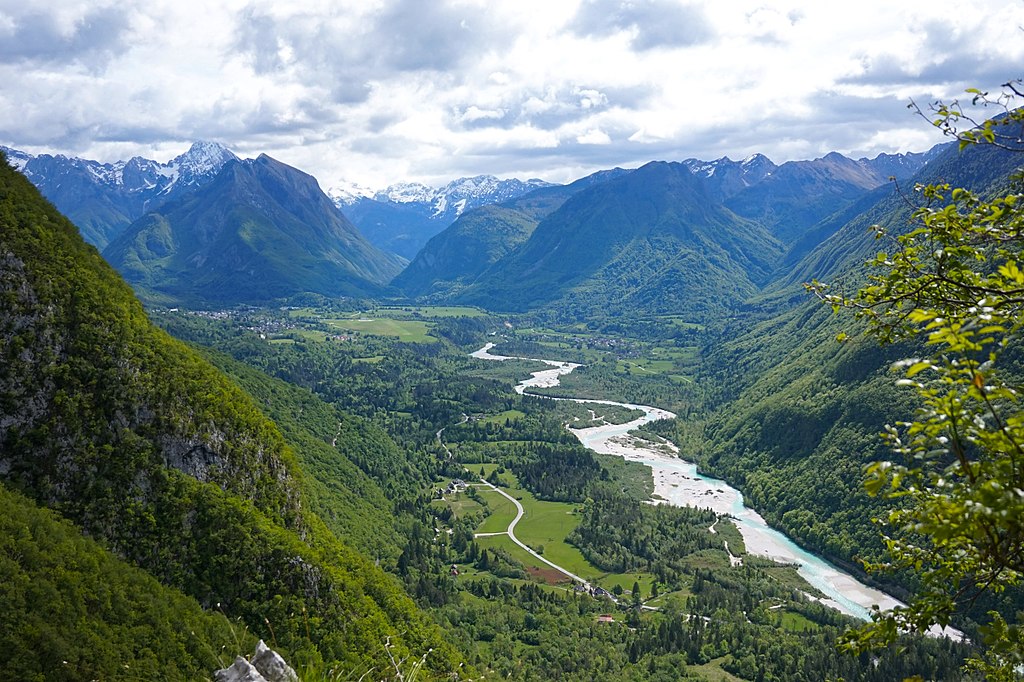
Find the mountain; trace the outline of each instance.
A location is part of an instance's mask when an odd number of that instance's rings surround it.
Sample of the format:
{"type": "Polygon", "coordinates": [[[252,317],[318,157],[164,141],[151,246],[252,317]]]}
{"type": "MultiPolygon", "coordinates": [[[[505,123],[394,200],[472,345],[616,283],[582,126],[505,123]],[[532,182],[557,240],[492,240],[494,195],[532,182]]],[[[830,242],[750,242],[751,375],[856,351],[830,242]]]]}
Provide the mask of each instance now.
{"type": "Polygon", "coordinates": [[[212,142],[196,142],[184,153],[164,164],[140,157],[111,164],[60,155],[31,155],[4,147],[0,148],[20,171],[26,175],[55,206],[78,226],[86,240],[101,249],[147,211],[153,210],[193,189],[210,183],[225,163],[238,158],[222,145],[212,142]]]}
{"type": "Polygon", "coordinates": [[[740,162],[735,162],[726,157],[710,162],[692,158],[682,162],[693,174],[704,179],[709,197],[719,202],[736,194],[746,188],[760,183],[778,168],[770,159],[761,154],[755,154],[740,162]]]}
{"type": "Polygon", "coordinates": [[[762,154],[756,154],[738,163],[726,157],[713,161],[689,159],[683,162],[693,173],[703,179],[710,197],[721,202],[737,214],[760,223],[771,230],[775,236],[788,245],[801,238],[809,228],[892,178],[903,180],[910,177],[937,155],[944,145],[939,145],[925,153],[881,154],[873,159],[862,158],[854,160],[835,152],[815,160],[787,162],[779,167],[762,154]]]}
{"type": "Polygon", "coordinates": [[[834,151],[821,158],[808,161],[793,161],[782,164],[760,182],[724,199],[724,204],[736,214],[758,222],[769,230],[785,244],[798,238],[809,227],[858,198],[866,192],[885,183],[887,177],[834,151]]]}
{"type": "Polygon", "coordinates": [[[416,657],[432,648],[428,665],[442,677],[459,665],[457,655],[391,577],[332,533],[310,509],[304,472],[293,450],[253,399],[191,349],[154,327],[124,281],[26,179],[4,162],[0,166],[0,415],[0,485],[18,491],[29,503],[3,495],[2,571],[4,616],[0,639],[32,647],[0,663],[5,679],[39,679],[38,666],[65,661],[68,668],[41,679],[117,679],[164,667],[191,670],[176,679],[202,678],[200,652],[217,652],[238,636],[272,638],[288,655],[301,651],[306,660],[326,662],[355,676],[388,666],[387,656],[416,657]],[[58,570],[57,533],[84,535],[100,542],[80,549],[91,563],[58,570]],[[72,608],[38,630],[11,633],[9,624],[37,623],[58,598],[72,608]],[[190,632],[191,640],[146,649],[152,631],[190,632]],[[113,592],[129,564],[153,578],[142,581],[130,570],[131,593],[113,592]],[[104,674],[114,648],[125,653],[116,666],[129,665],[129,673],[104,674]],[[38,514],[32,505],[51,507],[75,528],[38,514]],[[159,621],[139,622],[131,598],[159,621]],[[232,620],[196,618],[199,609],[224,613],[232,620]],[[88,663],[102,653],[104,666],[88,663]]]}
{"type": "MultiPolygon", "coordinates": [[[[702,446],[692,449],[703,469],[741,486],[745,495],[767,520],[804,544],[846,563],[860,557],[874,560],[882,557],[883,549],[871,517],[885,517],[884,500],[868,496],[862,486],[864,464],[893,456],[879,436],[885,425],[914,416],[913,395],[897,385],[889,367],[894,360],[917,354],[913,346],[883,346],[858,334],[863,324],[848,317],[840,318],[803,290],[802,283],[814,279],[835,283],[851,294],[867,280],[865,262],[890,245],[880,245],[869,228],[878,223],[895,235],[910,230],[913,201],[889,185],[874,190],[821,224],[821,239],[783,267],[757,303],[725,325],[703,351],[709,386],[715,389],[714,409],[703,426],[702,446]],[[836,342],[838,332],[850,334],[847,343],[836,342]]],[[[1019,154],[984,145],[963,151],[947,145],[907,180],[913,183],[951,182],[986,195],[1003,187],[1020,162],[1019,154]]]]}
{"type": "Polygon", "coordinates": [[[601,171],[564,186],[556,185],[535,190],[516,199],[467,211],[445,230],[431,238],[406,268],[392,281],[392,285],[410,296],[425,296],[444,297],[458,288],[471,284],[489,267],[507,255],[529,238],[539,221],[557,209],[575,193],[630,172],[618,168],[607,171],[601,171]]]}
{"type": "Polygon", "coordinates": [[[528,240],[477,278],[477,282],[454,297],[456,301],[497,309],[520,311],[546,306],[557,306],[581,313],[668,313],[701,316],[727,308],[755,292],[783,251],[781,245],[766,230],[731,213],[709,198],[704,184],[682,163],[652,162],[633,172],[575,194],[539,223],[528,240]]]}
{"type": "Polygon", "coordinates": [[[213,181],[137,220],[103,252],[105,256],[133,285],[154,297],[168,300],[222,304],[266,301],[307,291],[330,296],[370,296],[382,293],[384,285],[402,268],[402,261],[371,246],[319,188],[315,178],[264,155],[254,160],[229,160],[213,181]]]}
{"type": "Polygon", "coordinates": [[[950,147],[955,146],[955,143],[942,143],[934,146],[928,151],[920,153],[913,152],[894,154],[880,154],[871,160],[865,157],[858,159],[858,163],[871,169],[882,176],[894,178],[899,181],[909,179],[926,165],[941,155],[950,147]]]}
{"type": "Polygon", "coordinates": [[[523,181],[516,179],[501,180],[488,174],[473,177],[457,179],[440,188],[433,188],[417,183],[396,184],[373,194],[357,188],[334,189],[329,192],[337,205],[374,245],[412,260],[426,242],[467,211],[483,206],[506,201],[551,184],[537,179],[523,181]]]}

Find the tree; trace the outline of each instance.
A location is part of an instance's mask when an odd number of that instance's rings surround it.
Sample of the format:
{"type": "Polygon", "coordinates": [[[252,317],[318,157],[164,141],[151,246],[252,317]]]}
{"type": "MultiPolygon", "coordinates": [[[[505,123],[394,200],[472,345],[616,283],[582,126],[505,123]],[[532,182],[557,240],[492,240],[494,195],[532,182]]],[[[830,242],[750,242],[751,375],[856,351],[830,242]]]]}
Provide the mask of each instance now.
{"type": "MultiPolygon", "coordinates": [[[[1024,177],[1018,173],[1008,178],[999,196],[984,198],[967,189],[937,184],[915,188],[924,203],[915,213],[913,230],[893,236],[876,225],[875,236],[893,247],[867,263],[874,270],[867,285],[849,298],[815,281],[808,288],[836,310],[853,309],[868,322],[868,333],[884,342],[913,339],[923,355],[896,363],[904,384],[916,392],[921,402],[914,420],[887,427],[884,435],[901,462],[881,461],[868,467],[867,492],[888,496],[896,505],[882,522],[890,561],[868,569],[906,569],[918,574],[921,585],[907,606],[875,613],[872,623],[846,636],[846,645],[858,651],[892,642],[901,631],[925,631],[933,625],[947,626],[955,614],[983,594],[1018,587],[1024,570],[1024,407],[1021,403],[1021,354],[1018,347],[1024,319],[1024,177]]],[[[1023,152],[1024,111],[1011,107],[1021,93],[1020,82],[1006,84],[998,97],[972,90],[974,105],[1002,107],[1002,115],[965,131],[959,126],[972,120],[959,103],[933,105],[934,125],[960,140],[961,150],[978,144],[1023,152]]],[[[1020,622],[992,610],[988,625],[980,629],[986,648],[985,655],[969,662],[969,667],[993,680],[1019,679],[1016,669],[1024,663],[1024,631],[1020,622]]]]}

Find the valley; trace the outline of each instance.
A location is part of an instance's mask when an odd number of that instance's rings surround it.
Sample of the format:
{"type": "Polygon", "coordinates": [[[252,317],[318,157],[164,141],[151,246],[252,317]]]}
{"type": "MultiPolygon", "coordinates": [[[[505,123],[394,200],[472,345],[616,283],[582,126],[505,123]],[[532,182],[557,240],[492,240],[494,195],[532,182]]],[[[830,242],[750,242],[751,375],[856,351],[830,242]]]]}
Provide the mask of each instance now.
{"type": "Polygon", "coordinates": [[[723,2],[680,0],[232,2],[0,1],[0,443],[0,682],[1024,682],[1024,2],[723,2]]]}
{"type": "MultiPolygon", "coordinates": [[[[685,460],[674,446],[655,443],[635,437],[632,432],[645,424],[662,419],[674,419],[676,415],[657,408],[605,401],[589,401],[584,398],[554,398],[598,405],[609,404],[643,411],[643,417],[624,423],[574,429],[574,433],[587,448],[601,454],[613,455],[650,467],[654,483],[654,500],[679,506],[710,509],[723,518],[727,518],[738,527],[746,553],[797,567],[797,572],[817,594],[823,595],[822,602],[849,615],[866,621],[873,606],[888,609],[901,604],[885,593],[869,588],[816,556],[800,548],[788,538],[768,526],[760,515],[744,506],[742,494],[721,481],[701,475],[694,464],[685,460]]],[[[558,386],[560,376],[570,374],[578,365],[546,361],[557,366],[553,369],[537,371],[516,385],[517,392],[524,393],[527,389],[558,386]]],[[[477,358],[496,361],[518,359],[490,353],[495,344],[489,343],[471,355],[477,358]]],[[[735,557],[741,565],[742,557],[735,557]]]]}
{"type": "MultiPolygon", "coordinates": [[[[1017,589],[986,593],[963,610],[884,629],[912,607],[923,577],[912,560],[889,572],[867,571],[915,533],[906,525],[884,539],[875,524],[910,512],[864,473],[901,469],[900,460],[877,435],[889,424],[921,413],[886,368],[925,347],[913,336],[882,347],[859,334],[873,322],[833,316],[801,284],[812,279],[863,282],[862,263],[877,256],[868,224],[900,234],[912,215],[903,198],[880,187],[880,169],[895,164],[902,176],[925,182],[954,175],[990,188],[1017,165],[1005,150],[937,148],[927,155],[856,161],[835,153],[808,162],[659,162],[596,173],[568,185],[466,181],[419,203],[451,224],[418,228],[423,248],[398,254],[379,230],[371,243],[311,176],[265,155],[244,160],[216,147],[198,146],[155,174],[196,165],[195,185],[110,228],[102,255],[25,180],[65,162],[94,178],[124,177],[127,168],[17,155],[24,174],[3,167],[3,340],[0,477],[19,510],[3,521],[23,527],[48,508],[98,543],[59,547],[96,558],[94,566],[134,591],[171,591],[170,610],[140,605],[167,632],[172,621],[203,623],[182,670],[212,670],[223,661],[224,623],[239,628],[238,653],[272,640],[305,680],[367,676],[384,666],[390,677],[651,680],[969,679],[963,662],[984,651],[986,613],[1012,613],[1021,598],[1017,589]],[[867,653],[858,642],[878,635],[886,639],[867,653]],[[137,570],[156,581],[152,589],[129,577],[137,570]]],[[[83,628],[115,632],[108,648],[65,647],[84,671],[103,677],[132,644],[128,622],[101,609],[83,628]]],[[[8,573],[48,584],[56,561],[44,548],[31,551],[47,559],[8,573]]],[[[4,640],[23,652],[47,637],[20,626],[4,640]]],[[[810,290],[839,310],[855,304],[813,283],[810,290]]],[[[377,220],[403,207],[375,205],[358,201],[377,220]]],[[[19,591],[5,607],[32,623],[19,591]]],[[[1006,344],[1011,383],[1019,370],[1012,344],[1006,344]]],[[[103,579],[83,569],[74,580],[93,586],[103,579]]],[[[17,674],[43,674],[22,656],[17,674]]],[[[982,392],[984,369],[966,382],[982,392]]],[[[1012,409],[1015,392],[996,393],[1012,409]]],[[[60,640],[76,629],[61,620],[60,640]]],[[[918,360],[914,373],[939,367],[918,360]]],[[[1008,263],[997,272],[1016,282],[1008,263]]]]}

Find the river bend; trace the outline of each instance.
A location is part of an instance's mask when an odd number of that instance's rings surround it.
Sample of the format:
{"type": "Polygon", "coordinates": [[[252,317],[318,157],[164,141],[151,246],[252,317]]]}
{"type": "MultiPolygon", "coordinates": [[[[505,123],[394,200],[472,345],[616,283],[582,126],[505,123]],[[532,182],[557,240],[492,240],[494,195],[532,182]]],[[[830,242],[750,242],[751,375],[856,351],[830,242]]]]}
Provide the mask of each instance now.
{"type": "MultiPolygon", "coordinates": [[[[628,435],[629,431],[655,420],[675,417],[673,413],[655,407],[611,401],[568,398],[550,398],[558,400],[614,405],[643,411],[643,416],[628,423],[571,430],[585,446],[598,453],[615,455],[650,466],[654,476],[655,501],[676,505],[709,508],[719,514],[732,517],[743,537],[747,553],[797,565],[799,574],[810,584],[827,596],[822,602],[847,614],[868,621],[871,607],[876,604],[884,610],[901,604],[888,594],[866,585],[822,558],[800,547],[778,530],[771,528],[758,513],[744,505],[742,494],[723,481],[698,474],[696,465],[678,457],[675,447],[670,444],[657,445],[628,435]]],[[[471,355],[479,359],[500,361],[514,359],[525,359],[543,362],[552,368],[535,372],[516,386],[515,390],[521,395],[531,388],[558,386],[559,378],[580,366],[574,363],[530,358],[516,358],[491,354],[494,343],[489,343],[471,355]]]]}

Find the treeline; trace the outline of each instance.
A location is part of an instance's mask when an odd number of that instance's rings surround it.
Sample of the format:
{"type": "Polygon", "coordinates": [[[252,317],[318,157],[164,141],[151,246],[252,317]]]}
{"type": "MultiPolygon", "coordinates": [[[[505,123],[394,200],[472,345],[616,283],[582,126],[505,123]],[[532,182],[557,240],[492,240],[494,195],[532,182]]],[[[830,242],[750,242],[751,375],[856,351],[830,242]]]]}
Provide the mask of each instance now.
{"type": "Polygon", "coordinates": [[[676,589],[686,582],[682,577],[691,573],[690,562],[694,554],[705,550],[724,551],[721,538],[710,533],[707,529],[718,521],[717,515],[710,510],[664,505],[650,505],[626,499],[603,488],[594,488],[582,511],[581,522],[566,539],[581,549],[588,561],[603,570],[615,573],[638,571],[654,573],[661,585],[676,589]]]}
{"type": "Polygon", "coordinates": [[[582,502],[595,487],[596,482],[609,480],[609,473],[597,461],[591,452],[585,449],[578,442],[572,446],[563,447],[555,444],[538,443],[529,448],[529,456],[511,459],[510,467],[522,485],[535,494],[539,499],[570,502],[582,502]]]}

